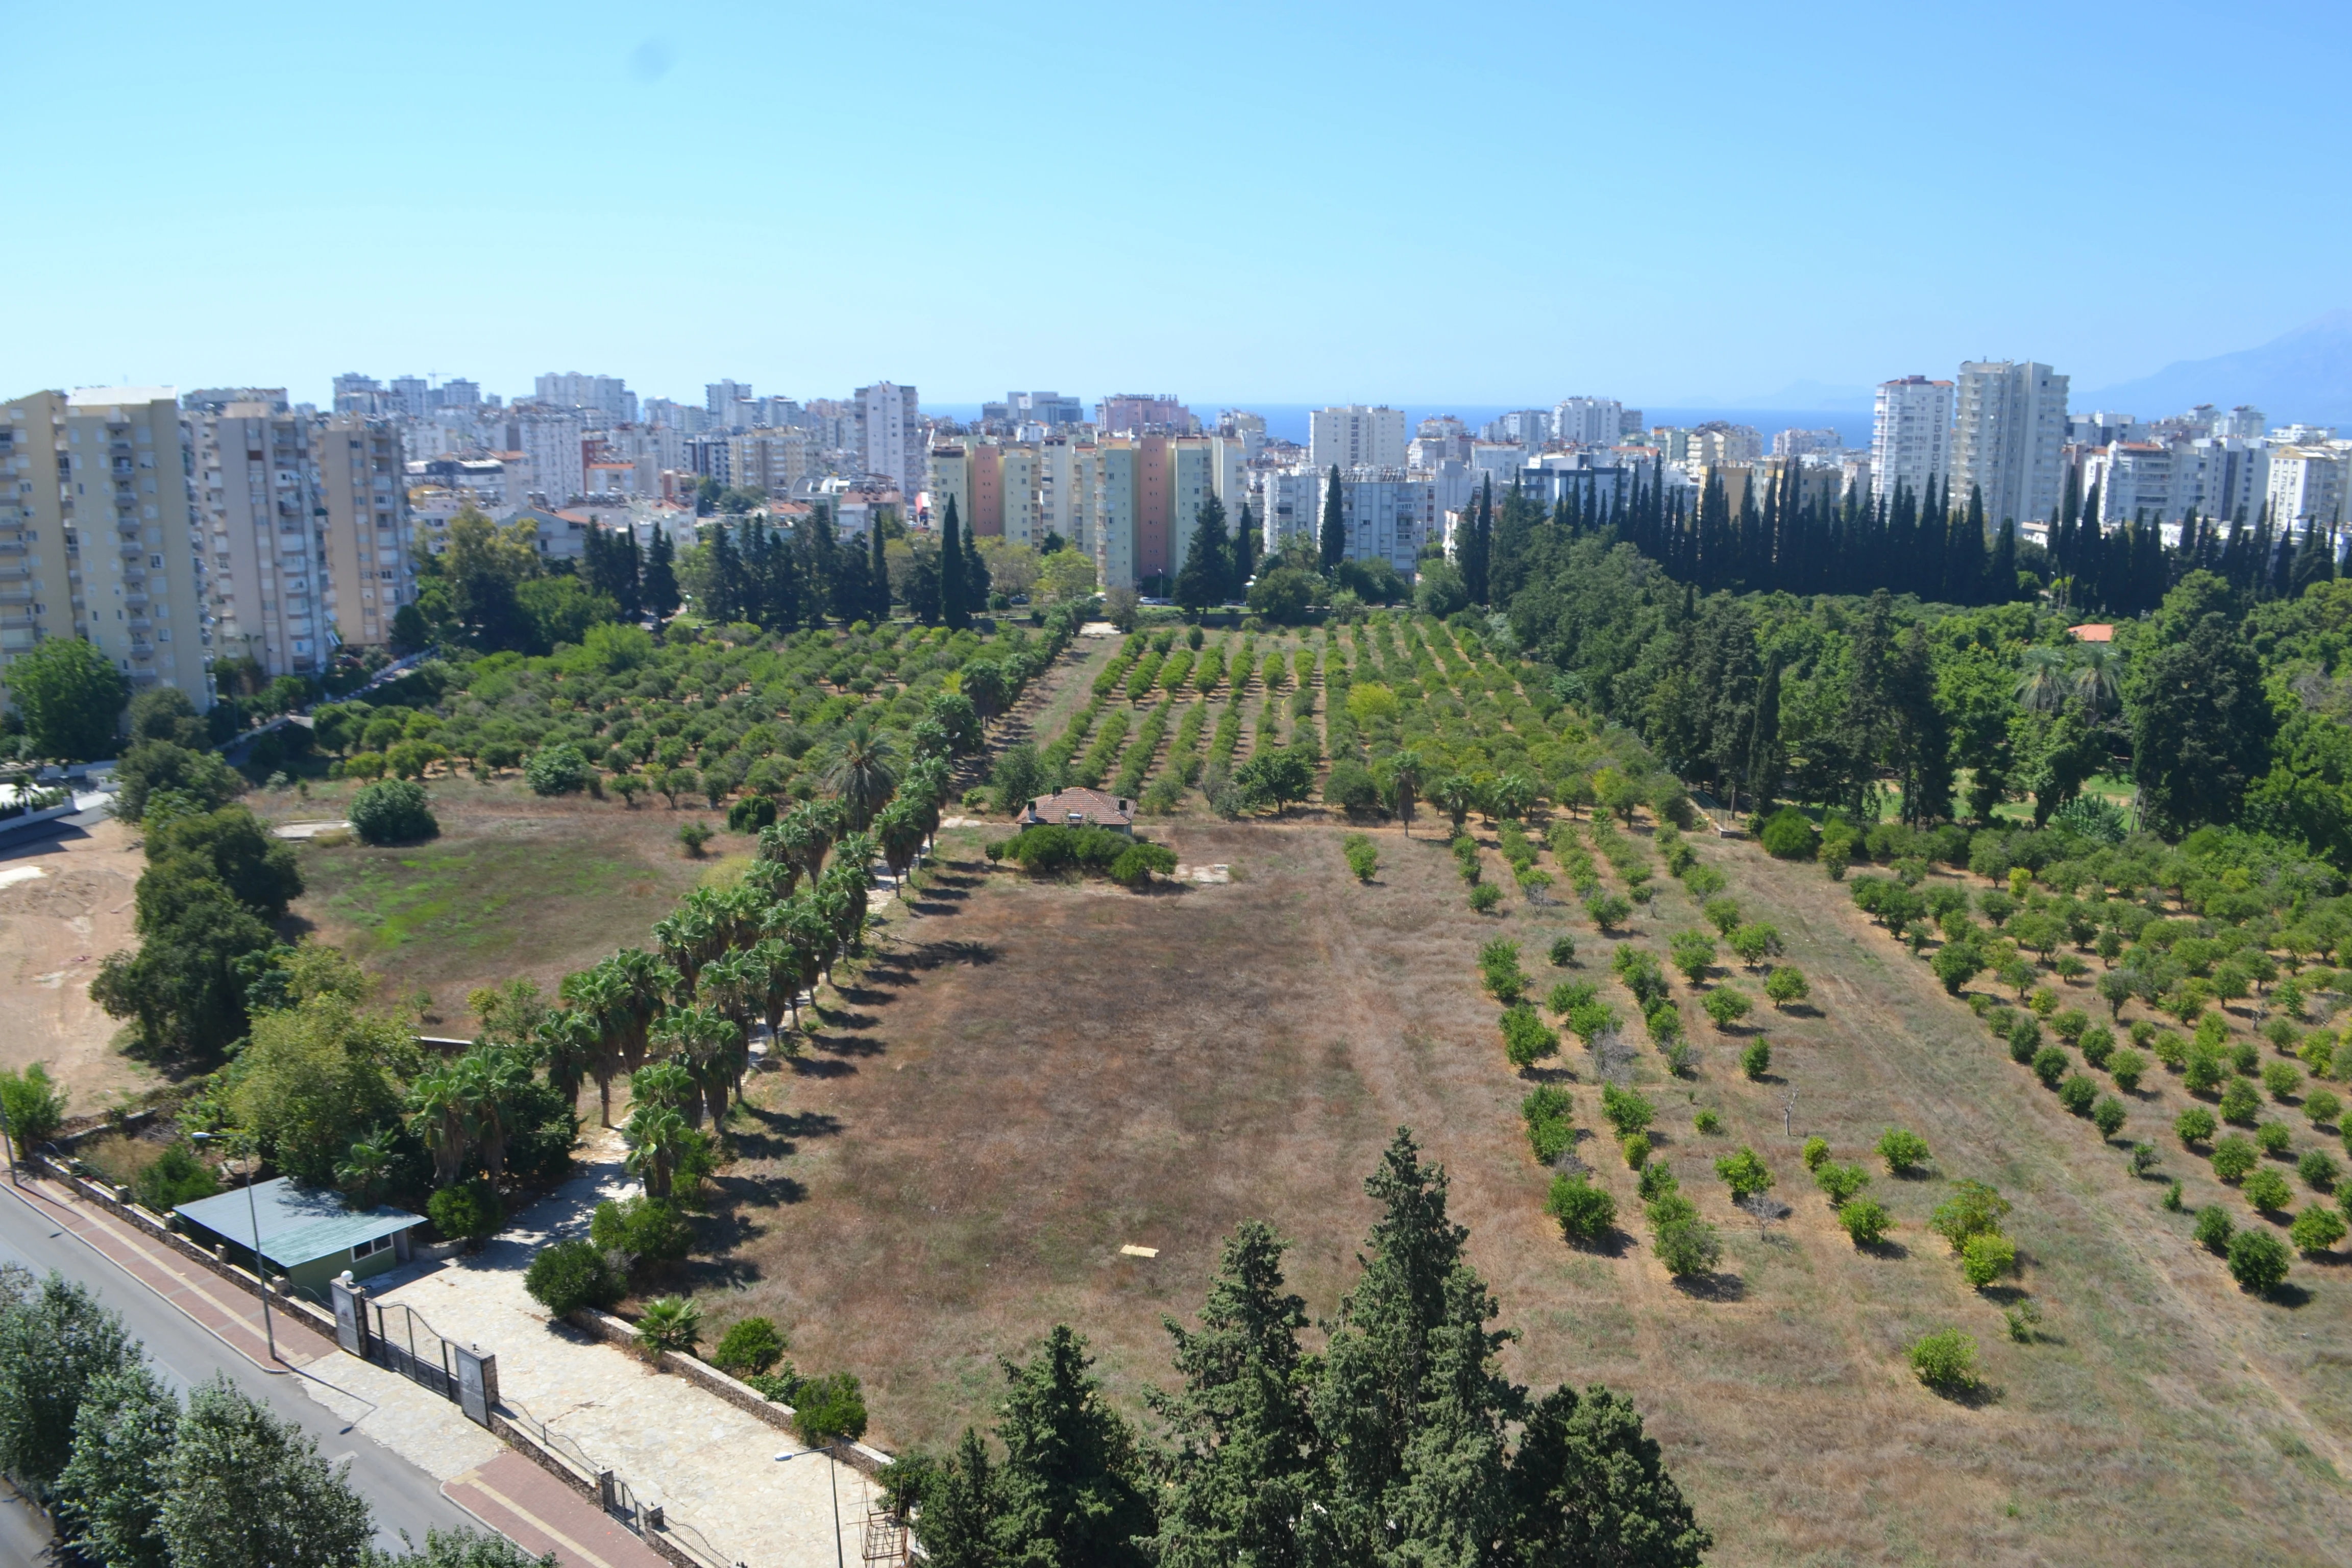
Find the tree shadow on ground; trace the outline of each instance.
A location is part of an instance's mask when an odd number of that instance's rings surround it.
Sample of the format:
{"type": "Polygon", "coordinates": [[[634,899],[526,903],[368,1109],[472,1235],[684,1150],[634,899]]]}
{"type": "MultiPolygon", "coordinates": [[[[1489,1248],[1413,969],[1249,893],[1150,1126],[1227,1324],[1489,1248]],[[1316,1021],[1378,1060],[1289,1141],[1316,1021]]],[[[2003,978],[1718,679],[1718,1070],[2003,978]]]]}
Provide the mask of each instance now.
{"type": "Polygon", "coordinates": [[[1697,1300],[1723,1303],[1741,1301],[1746,1296],[1745,1281],[1739,1275],[1724,1271],[1675,1276],[1672,1281],[1675,1289],[1684,1294],[1697,1300]]]}
{"type": "Polygon", "coordinates": [[[859,1070],[854,1063],[835,1058],[822,1059],[806,1056],[793,1058],[790,1070],[797,1077],[817,1079],[832,1079],[854,1075],[859,1070]]]}
{"type": "Polygon", "coordinates": [[[1922,1384],[1948,1403],[1972,1409],[1983,1408],[2000,1402],[2006,1391],[2000,1385],[1978,1381],[1969,1384],[1939,1386],[1922,1384]]]}
{"type": "Polygon", "coordinates": [[[1910,1249],[1901,1243],[1889,1238],[1883,1238],[1875,1242],[1855,1244],[1858,1250],[1863,1251],[1874,1257],[1894,1261],[1907,1260],[1912,1255],[1910,1249]]]}

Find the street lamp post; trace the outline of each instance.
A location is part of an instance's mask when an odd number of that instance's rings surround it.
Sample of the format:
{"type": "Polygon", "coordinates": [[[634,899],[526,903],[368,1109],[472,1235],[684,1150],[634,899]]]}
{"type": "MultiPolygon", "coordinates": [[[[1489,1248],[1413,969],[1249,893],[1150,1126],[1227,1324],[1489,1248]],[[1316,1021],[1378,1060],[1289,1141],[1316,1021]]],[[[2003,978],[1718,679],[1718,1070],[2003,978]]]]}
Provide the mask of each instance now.
{"type": "MultiPolygon", "coordinates": [[[[257,1203],[253,1195],[253,1175],[258,1171],[257,1161],[246,1172],[246,1187],[252,1234],[252,1246],[256,1277],[259,1283],[266,1339],[271,1362],[278,1362],[269,1302],[269,1289],[266,1270],[267,1266],[260,1247],[257,1203]]],[[[198,1131],[192,1135],[196,1142],[220,1142],[215,1134],[198,1131]]]]}
{"type": "MultiPolygon", "coordinates": [[[[838,1508],[837,1461],[826,1468],[832,1494],[832,1504],[836,1550],[837,1568],[845,1568],[845,1556],[840,1542],[840,1522],[838,1508]]],[[[835,1443],[804,1450],[800,1454],[788,1453],[778,1457],[787,1461],[805,1455],[823,1453],[830,1457],[840,1445],[835,1443]]]]}

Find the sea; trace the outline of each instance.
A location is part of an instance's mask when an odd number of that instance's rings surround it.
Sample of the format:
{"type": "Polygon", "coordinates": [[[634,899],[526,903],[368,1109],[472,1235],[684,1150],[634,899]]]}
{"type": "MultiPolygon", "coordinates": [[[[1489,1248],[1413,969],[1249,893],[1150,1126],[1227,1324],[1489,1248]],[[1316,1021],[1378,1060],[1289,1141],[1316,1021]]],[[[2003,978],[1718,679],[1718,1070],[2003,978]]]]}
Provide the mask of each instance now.
{"type": "MultiPolygon", "coordinates": [[[[1784,429],[1836,429],[1847,447],[1868,448],[1872,437],[1872,414],[1868,411],[1662,406],[1639,405],[1646,427],[1663,425],[1686,427],[1716,420],[1752,426],[1764,435],[1768,451],[1771,436],[1784,429]]],[[[1265,417],[1269,436],[1307,445],[1310,412],[1326,405],[1268,404],[1240,400],[1191,399],[1187,405],[1208,426],[1223,409],[1244,409],[1265,417]]],[[[1409,401],[1390,405],[1403,407],[1408,438],[1422,419],[1451,415],[1475,430],[1509,412],[1538,405],[1527,404],[1492,405],[1409,401]]],[[[927,404],[925,412],[967,422],[978,418],[980,405],[927,404]]]]}

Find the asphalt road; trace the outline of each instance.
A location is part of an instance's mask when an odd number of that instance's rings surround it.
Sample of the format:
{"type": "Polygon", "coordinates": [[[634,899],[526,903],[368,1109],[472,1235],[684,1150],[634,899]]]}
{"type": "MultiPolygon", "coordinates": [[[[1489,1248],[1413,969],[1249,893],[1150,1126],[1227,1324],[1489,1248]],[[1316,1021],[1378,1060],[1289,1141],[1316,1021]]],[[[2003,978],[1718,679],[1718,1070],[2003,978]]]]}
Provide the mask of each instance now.
{"type": "MultiPolygon", "coordinates": [[[[403,1530],[421,1551],[429,1529],[480,1528],[478,1521],[444,1496],[433,1477],[373,1441],[309,1395],[298,1384],[310,1373],[289,1368],[265,1372],[51,1220],[37,1201],[23,1196],[0,1175],[0,1262],[16,1262],[43,1276],[52,1270],[82,1283],[121,1317],[164,1379],[180,1393],[225,1371],[233,1384],[281,1418],[291,1421],[318,1441],[320,1453],[333,1462],[351,1455],[348,1482],[372,1507],[379,1547],[399,1551],[403,1530]]],[[[0,1562],[11,1561],[21,1530],[15,1521],[0,1518],[0,1562]]],[[[331,1358],[320,1370],[331,1375],[331,1358]]]]}

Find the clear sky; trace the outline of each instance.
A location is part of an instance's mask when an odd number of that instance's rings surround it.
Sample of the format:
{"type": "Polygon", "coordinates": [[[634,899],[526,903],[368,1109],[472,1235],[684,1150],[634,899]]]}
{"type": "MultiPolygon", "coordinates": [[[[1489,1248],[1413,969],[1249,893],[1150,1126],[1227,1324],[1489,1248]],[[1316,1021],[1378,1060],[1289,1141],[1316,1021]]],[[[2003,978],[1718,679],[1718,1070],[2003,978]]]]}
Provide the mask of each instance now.
{"type": "Polygon", "coordinates": [[[950,403],[1025,389],[1176,391],[1199,404],[1379,399],[1512,405],[1588,392],[1663,405],[1767,398],[1797,382],[1852,386],[1981,356],[2045,359],[2087,389],[2263,340],[2352,300],[2343,165],[2352,5],[2259,18],[2201,5],[2138,5],[2093,17],[2042,4],[1811,5],[99,5],[0,0],[8,232],[0,244],[0,394],[100,382],[282,385],[322,402],[332,373],[467,374],[510,396],[544,369],[621,374],[642,394],[692,397],[719,375],[805,397],[887,376],[950,403]]]}

